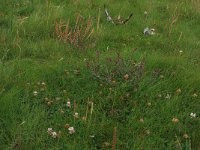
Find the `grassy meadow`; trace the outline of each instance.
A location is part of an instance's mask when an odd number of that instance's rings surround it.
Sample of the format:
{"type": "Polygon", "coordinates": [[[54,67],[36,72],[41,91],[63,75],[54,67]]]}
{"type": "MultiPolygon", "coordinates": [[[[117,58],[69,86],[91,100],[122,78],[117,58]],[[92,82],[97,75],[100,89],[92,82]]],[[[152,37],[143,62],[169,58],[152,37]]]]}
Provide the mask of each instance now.
{"type": "Polygon", "coordinates": [[[0,0],[0,149],[39,150],[94,150],[98,149],[129,150],[200,150],[200,25],[200,0],[194,0],[94,0],[0,0]],[[104,11],[104,3],[112,18],[127,17],[133,12],[133,17],[124,25],[115,25],[107,21],[104,11]],[[155,35],[144,35],[143,31],[147,27],[155,29],[155,35]],[[70,34],[62,35],[67,27],[71,30],[70,34]],[[77,16],[80,16],[80,22],[77,22],[77,16]]]}

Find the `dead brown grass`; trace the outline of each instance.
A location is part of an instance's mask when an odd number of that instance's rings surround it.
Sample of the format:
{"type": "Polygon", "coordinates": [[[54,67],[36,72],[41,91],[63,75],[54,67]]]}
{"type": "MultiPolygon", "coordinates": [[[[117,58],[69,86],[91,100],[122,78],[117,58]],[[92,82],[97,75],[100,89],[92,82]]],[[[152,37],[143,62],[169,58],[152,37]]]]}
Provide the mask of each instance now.
{"type": "Polygon", "coordinates": [[[191,0],[192,3],[194,7],[196,12],[199,13],[200,13],[200,0],[191,0]]]}
{"type": "Polygon", "coordinates": [[[63,23],[61,19],[59,22],[56,22],[55,29],[55,30],[57,37],[65,43],[68,44],[68,43],[72,46],[76,48],[83,48],[87,47],[89,40],[94,32],[93,23],[92,19],[90,16],[88,19],[84,20],[84,19],[81,15],[77,15],[76,20],[74,27],[72,26],[70,26],[70,20],[68,19],[66,24],[63,23]]]}
{"type": "Polygon", "coordinates": [[[113,131],[113,137],[112,150],[115,150],[117,141],[116,142],[117,138],[116,135],[117,137],[116,133],[117,135],[116,131],[117,133],[117,128],[115,127],[113,131]]]}
{"type": "Polygon", "coordinates": [[[172,32],[173,28],[177,22],[179,18],[180,15],[178,11],[178,6],[176,6],[172,15],[170,19],[169,18],[168,32],[168,36],[170,36],[172,32]]]}

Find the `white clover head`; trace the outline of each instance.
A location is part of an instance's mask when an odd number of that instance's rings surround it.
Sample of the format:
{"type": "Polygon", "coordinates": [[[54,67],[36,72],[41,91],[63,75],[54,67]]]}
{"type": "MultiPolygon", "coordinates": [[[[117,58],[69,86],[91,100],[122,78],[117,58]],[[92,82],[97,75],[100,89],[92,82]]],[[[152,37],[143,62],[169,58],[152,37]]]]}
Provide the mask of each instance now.
{"type": "Polygon", "coordinates": [[[47,132],[48,132],[49,135],[51,135],[53,131],[53,129],[52,128],[48,128],[47,132]]]}
{"type": "Polygon", "coordinates": [[[57,138],[57,133],[56,132],[52,132],[52,136],[53,138],[57,138]]]}
{"type": "Polygon", "coordinates": [[[75,132],[75,131],[74,127],[69,127],[68,130],[69,130],[69,134],[74,134],[75,132]]]}

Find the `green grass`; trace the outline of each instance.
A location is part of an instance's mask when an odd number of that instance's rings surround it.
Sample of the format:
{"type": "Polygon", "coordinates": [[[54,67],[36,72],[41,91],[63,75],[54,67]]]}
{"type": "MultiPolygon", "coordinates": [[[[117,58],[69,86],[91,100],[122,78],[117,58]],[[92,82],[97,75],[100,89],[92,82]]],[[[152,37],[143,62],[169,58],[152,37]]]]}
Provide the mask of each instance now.
{"type": "Polygon", "coordinates": [[[200,17],[199,0],[159,0],[126,0],[122,1],[118,0],[101,1],[87,0],[80,1],[66,0],[0,0],[0,7],[0,126],[0,149],[20,149],[24,150],[35,149],[81,149],[111,149],[113,141],[113,130],[116,126],[116,149],[126,150],[155,150],[171,149],[190,150],[200,150],[200,97],[200,33],[200,17]],[[95,42],[92,47],[84,49],[77,49],[65,44],[56,37],[55,30],[56,21],[70,19],[71,25],[75,25],[76,13],[80,13],[84,18],[93,17],[95,31],[90,42],[95,42]],[[115,26],[106,21],[103,10],[104,3],[113,16],[127,16],[133,11],[133,17],[126,25],[115,26]],[[143,31],[147,26],[156,28],[156,34],[152,36],[144,36],[143,31]],[[53,139],[47,132],[48,127],[57,132],[61,131],[61,137],[53,139]],[[122,68],[107,59],[116,59],[118,53],[123,60],[122,68]],[[145,64],[141,76],[132,62],[145,64]],[[75,133],[71,136],[64,124],[69,124],[75,128],[75,133]],[[96,30],[99,8],[100,10],[100,29],[96,30]],[[71,103],[71,109],[66,106],[68,97],[71,103]],[[74,112],[78,112],[80,118],[74,119],[74,112]],[[97,72],[93,72],[94,66],[101,67],[97,72]],[[88,100],[94,104],[92,113],[88,100]],[[197,114],[196,118],[189,117],[192,112],[197,114]],[[172,118],[178,118],[180,122],[174,123],[172,118]],[[124,79],[125,74],[129,74],[129,79],[124,79]],[[174,16],[179,18],[172,24],[174,16]],[[117,74],[112,74],[113,69],[117,70],[117,74]],[[37,96],[33,95],[34,90],[38,92],[37,96]],[[87,120],[83,119],[87,111],[87,120]],[[101,54],[97,58],[97,50],[101,54]],[[177,93],[177,89],[181,89],[181,93],[177,93]],[[41,86],[42,81],[47,86],[41,86]],[[186,133],[189,138],[183,138],[186,133]],[[145,17],[144,11],[149,12],[145,17]],[[86,63],[92,67],[88,69],[86,63]],[[52,101],[51,106],[47,104],[52,101]],[[169,95],[169,100],[165,97],[169,95]]]}

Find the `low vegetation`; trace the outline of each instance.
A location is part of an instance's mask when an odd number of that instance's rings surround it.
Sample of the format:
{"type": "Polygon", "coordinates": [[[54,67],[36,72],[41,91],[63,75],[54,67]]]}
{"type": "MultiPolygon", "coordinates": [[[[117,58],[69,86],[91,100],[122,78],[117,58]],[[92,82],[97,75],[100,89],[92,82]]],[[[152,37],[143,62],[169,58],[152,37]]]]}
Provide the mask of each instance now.
{"type": "Polygon", "coordinates": [[[200,150],[200,97],[200,41],[200,30],[199,25],[200,21],[199,0],[179,0],[175,1],[167,0],[158,1],[138,0],[111,0],[107,1],[79,0],[0,0],[0,132],[0,149],[20,149],[24,150],[35,149],[76,149],[80,150],[97,149],[128,150],[132,149],[140,150],[144,149],[151,150],[175,149],[182,150],[200,150]],[[108,20],[109,15],[119,20],[123,20],[122,16],[130,16],[126,23],[117,25],[108,20]],[[108,10],[109,14],[105,15],[104,4],[108,10]]]}

